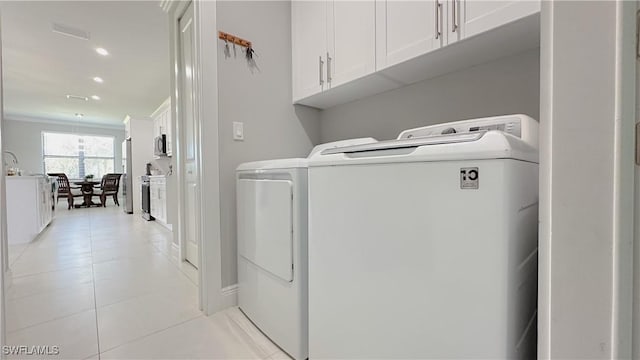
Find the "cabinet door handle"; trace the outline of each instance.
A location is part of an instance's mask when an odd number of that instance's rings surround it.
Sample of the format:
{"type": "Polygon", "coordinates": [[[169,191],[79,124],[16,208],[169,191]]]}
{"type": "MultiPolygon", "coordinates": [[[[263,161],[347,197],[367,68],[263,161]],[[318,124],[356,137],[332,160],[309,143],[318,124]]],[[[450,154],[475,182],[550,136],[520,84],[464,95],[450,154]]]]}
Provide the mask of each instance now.
{"type": "Polygon", "coordinates": [[[327,53],[327,79],[328,83],[331,83],[332,79],[331,74],[331,64],[332,58],[330,57],[328,51],[327,53]]]}
{"type": "Polygon", "coordinates": [[[458,28],[458,27],[457,18],[458,20],[457,11],[457,0],[452,0],[452,32],[456,32],[458,28]]]}
{"type": "Polygon", "coordinates": [[[441,35],[440,28],[440,20],[439,22],[440,16],[441,6],[440,2],[437,0],[435,2],[435,39],[439,39],[441,35]]]}
{"type": "Polygon", "coordinates": [[[323,74],[323,67],[324,63],[321,56],[319,56],[319,83],[321,87],[324,83],[323,74]]]}

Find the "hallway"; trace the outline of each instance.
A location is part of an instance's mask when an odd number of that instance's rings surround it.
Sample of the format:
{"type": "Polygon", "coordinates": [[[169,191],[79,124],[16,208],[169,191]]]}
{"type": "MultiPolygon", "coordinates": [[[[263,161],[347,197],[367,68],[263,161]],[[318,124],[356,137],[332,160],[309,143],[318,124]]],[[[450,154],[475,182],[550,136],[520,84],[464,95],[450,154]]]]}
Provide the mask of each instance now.
{"type": "MultiPolygon", "coordinates": [[[[9,259],[13,280],[6,294],[6,307],[7,345],[18,345],[59,347],[59,355],[43,357],[64,359],[219,358],[257,359],[288,358],[255,328],[236,307],[207,317],[198,310],[197,271],[188,264],[177,265],[170,257],[171,233],[155,223],[142,220],[139,216],[125,215],[120,207],[111,205],[106,208],[76,209],[68,211],[65,202],[61,201],[56,211],[55,219],[39,238],[27,245],[10,245],[9,259]]],[[[13,358],[27,358],[24,354],[13,358]]]]}

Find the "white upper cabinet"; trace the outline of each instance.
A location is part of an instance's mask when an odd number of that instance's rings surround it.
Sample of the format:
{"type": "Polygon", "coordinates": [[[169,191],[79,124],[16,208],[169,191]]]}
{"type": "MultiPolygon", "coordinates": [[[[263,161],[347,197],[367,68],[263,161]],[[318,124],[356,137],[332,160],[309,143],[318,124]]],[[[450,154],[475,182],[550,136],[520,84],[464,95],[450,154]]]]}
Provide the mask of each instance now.
{"type": "Polygon", "coordinates": [[[375,58],[376,44],[375,19],[375,1],[356,1],[328,0],[328,30],[327,71],[330,75],[328,79],[329,87],[335,87],[374,72],[376,68],[375,58]]]}
{"type": "Polygon", "coordinates": [[[378,41],[376,52],[377,69],[382,69],[426,53],[438,48],[444,44],[441,23],[444,19],[442,12],[444,11],[442,2],[430,1],[410,1],[376,0],[376,29],[378,41]]]}
{"type": "Polygon", "coordinates": [[[292,38],[293,96],[295,101],[323,91],[328,84],[326,76],[327,22],[327,3],[323,1],[292,1],[292,38]]]}
{"type": "Polygon", "coordinates": [[[317,1],[293,0],[292,8],[293,101],[298,103],[325,108],[468,67],[539,46],[539,22],[540,0],[358,0],[323,0],[317,1]]]}
{"type": "Polygon", "coordinates": [[[457,0],[459,11],[455,14],[459,16],[462,35],[465,38],[479,34],[521,18],[533,14],[540,12],[540,1],[523,0],[509,1],[461,0],[457,0]]]}
{"type": "Polygon", "coordinates": [[[375,4],[374,0],[362,1],[324,0],[320,1],[292,1],[293,87],[293,95],[294,101],[316,94],[374,72],[376,68],[375,63],[376,36],[375,29],[375,4]]]}
{"type": "Polygon", "coordinates": [[[162,135],[162,134],[166,135],[167,156],[172,156],[172,131],[171,104],[171,100],[169,96],[152,114],[151,117],[153,120],[154,138],[162,135]]]}

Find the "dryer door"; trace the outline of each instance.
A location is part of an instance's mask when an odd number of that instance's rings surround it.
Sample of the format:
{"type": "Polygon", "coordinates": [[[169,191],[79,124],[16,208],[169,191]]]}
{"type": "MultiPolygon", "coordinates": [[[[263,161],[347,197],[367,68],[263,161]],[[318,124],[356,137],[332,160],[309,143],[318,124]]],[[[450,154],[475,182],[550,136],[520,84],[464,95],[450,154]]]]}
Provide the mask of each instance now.
{"type": "Polygon", "coordinates": [[[237,191],[238,237],[238,254],[258,266],[284,280],[291,282],[293,278],[293,263],[292,182],[287,180],[249,179],[239,179],[237,191]]]}

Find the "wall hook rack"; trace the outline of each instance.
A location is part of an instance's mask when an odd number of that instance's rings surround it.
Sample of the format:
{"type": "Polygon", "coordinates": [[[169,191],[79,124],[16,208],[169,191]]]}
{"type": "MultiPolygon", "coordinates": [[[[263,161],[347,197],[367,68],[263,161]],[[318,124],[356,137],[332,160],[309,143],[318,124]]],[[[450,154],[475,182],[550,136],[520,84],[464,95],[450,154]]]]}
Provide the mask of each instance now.
{"type": "Polygon", "coordinates": [[[235,36],[231,34],[220,31],[219,30],[218,35],[219,39],[230,42],[234,44],[242,46],[246,48],[252,48],[252,43],[249,41],[235,36]]]}

